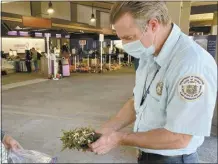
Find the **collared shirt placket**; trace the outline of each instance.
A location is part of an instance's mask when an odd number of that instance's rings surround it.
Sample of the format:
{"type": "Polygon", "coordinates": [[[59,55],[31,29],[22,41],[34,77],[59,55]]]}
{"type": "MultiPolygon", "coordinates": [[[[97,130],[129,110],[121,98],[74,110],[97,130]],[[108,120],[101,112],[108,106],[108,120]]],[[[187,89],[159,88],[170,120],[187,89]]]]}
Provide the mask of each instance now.
{"type": "MultiPolygon", "coordinates": [[[[143,103],[140,107],[136,114],[136,129],[137,133],[139,131],[140,123],[142,119],[143,112],[146,110],[147,106],[147,99],[146,97],[143,103]]],[[[145,81],[145,85],[143,89],[146,91],[148,89],[149,85],[151,82],[154,75],[156,71],[155,69],[151,75],[150,71],[154,68],[155,64],[156,63],[152,63],[151,65],[146,67],[146,73],[145,78],[146,76],[145,81]]],[[[156,68],[157,70],[157,67],[156,68]]]]}

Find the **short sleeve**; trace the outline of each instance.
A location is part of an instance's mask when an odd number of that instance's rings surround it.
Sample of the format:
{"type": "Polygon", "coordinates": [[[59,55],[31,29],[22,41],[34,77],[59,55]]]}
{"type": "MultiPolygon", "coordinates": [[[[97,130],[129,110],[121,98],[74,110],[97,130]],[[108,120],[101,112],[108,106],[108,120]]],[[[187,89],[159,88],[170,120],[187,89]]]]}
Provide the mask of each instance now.
{"type": "Polygon", "coordinates": [[[175,70],[176,73],[171,76],[173,77],[169,79],[167,84],[168,88],[167,90],[168,94],[168,99],[166,111],[166,123],[164,128],[168,130],[176,133],[187,134],[197,136],[210,136],[211,127],[212,119],[216,101],[217,91],[217,67],[213,69],[210,67],[199,64],[189,65],[187,64],[186,66],[182,65],[175,70]]]}
{"type": "Polygon", "coordinates": [[[1,133],[1,141],[2,141],[5,135],[5,132],[0,129],[1,133]]]}

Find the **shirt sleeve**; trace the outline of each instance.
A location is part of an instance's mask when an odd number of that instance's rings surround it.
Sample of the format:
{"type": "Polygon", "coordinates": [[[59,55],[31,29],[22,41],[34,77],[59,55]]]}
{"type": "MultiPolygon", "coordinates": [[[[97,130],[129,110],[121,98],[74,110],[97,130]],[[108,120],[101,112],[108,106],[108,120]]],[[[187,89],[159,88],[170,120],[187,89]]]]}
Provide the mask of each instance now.
{"type": "Polygon", "coordinates": [[[0,129],[1,133],[1,141],[2,141],[5,135],[5,132],[0,129]]]}
{"type": "Polygon", "coordinates": [[[167,87],[168,97],[167,107],[166,110],[167,120],[164,128],[168,130],[176,133],[187,134],[197,136],[210,136],[211,127],[212,119],[216,101],[217,91],[217,67],[214,69],[208,66],[204,66],[201,64],[196,64],[192,65],[188,63],[186,66],[182,65],[175,70],[175,72],[168,81],[167,87]]]}

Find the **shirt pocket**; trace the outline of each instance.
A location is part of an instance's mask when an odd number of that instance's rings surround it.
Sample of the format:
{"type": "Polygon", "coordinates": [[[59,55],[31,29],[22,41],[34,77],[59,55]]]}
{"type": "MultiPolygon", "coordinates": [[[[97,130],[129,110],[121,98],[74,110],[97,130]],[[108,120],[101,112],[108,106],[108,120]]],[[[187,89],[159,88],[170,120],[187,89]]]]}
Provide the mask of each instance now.
{"type": "Polygon", "coordinates": [[[162,94],[160,95],[158,95],[156,91],[156,87],[152,87],[152,89],[151,89],[149,94],[148,95],[148,102],[147,100],[148,107],[150,107],[154,110],[159,110],[163,112],[164,112],[164,111],[166,108],[166,103],[167,101],[166,96],[167,96],[165,87],[163,85],[162,94]]]}

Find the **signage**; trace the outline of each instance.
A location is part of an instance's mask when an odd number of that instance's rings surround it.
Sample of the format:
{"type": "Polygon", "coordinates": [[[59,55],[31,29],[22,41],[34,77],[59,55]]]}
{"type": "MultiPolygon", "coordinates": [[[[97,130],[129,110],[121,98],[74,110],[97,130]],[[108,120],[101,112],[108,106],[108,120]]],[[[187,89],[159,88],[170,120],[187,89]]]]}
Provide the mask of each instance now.
{"type": "Polygon", "coordinates": [[[22,36],[29,36],[29,33],[24,31],[19,31],[19,35],[22,36]]]}
{"type": "Polygon", "coordinates": [[[66,36],[64,37],[69,39],[70,37],[70,35],[64,35],[66,36]]]}
{"type": "Polygon", "coordinates": [[[56,38],[61,38],[61,34],[56,34],[56,38]]]}
{"type": "Polygon", "coordinates": [[[45,28],[50,29],[52,24],[51,20],[49,19],[41,18],[37,17],[23,16],[22,18],[23,26],[30,27],[41,28],[45,28]]]}
{"type": "Polygon", "coordinates": [[[35,32],[35,37],[43,37],[42,33],[35,32]]]}
{"type": "Polygon", "coordinates": [[[201,35],[195,35],[197,36],[193,36],[193,40],[197,43],[207,51],[215,58],[216,52],[216,40],[217,38],[216,37],[218,36],[214,35],[207,35],[209,36],[201,35]]]}
{"type": "Polygon", "coordinates": [[[51,37],[51,33],[45,33],[44,36],[46,37],[48,37],[46,36],[51,37]]]}
{"type": "Polygon", "coordinates": [[[209,35],[208,37],[207,50],[215,59],[216,51],[216,44],[217,38],[216,37],[218,36],[214,35],[209,35]]]}
{"type": "Polygon", "coordinates": [[[79,40],[79,44],[82,46],[86,45],[86,40],[79,40]]]}
{"type": "Polygon", "coordinates": [[[8,35],[13,36],[17,36],[17,31],[8,31],[8,35]]]}
{"type": "Polygon", "coordinates": [[[25,50],[29,49],[33,47],[36,49],[42,51],[40,52],[45,52],[45,42],[44,38],[16,38],[18,37],[14,38],[4,38],[3,36],[2,41],[2,52],[3,50],[6,54],[7,53],[11,50],[16,50],[18,54],[19,53],[25,53],[25,50]]]}
{"type": "Polygon", "coordinates": [[[104,40],[104,34],[99,34],[99,41],[103,42],[104,40]]]}

